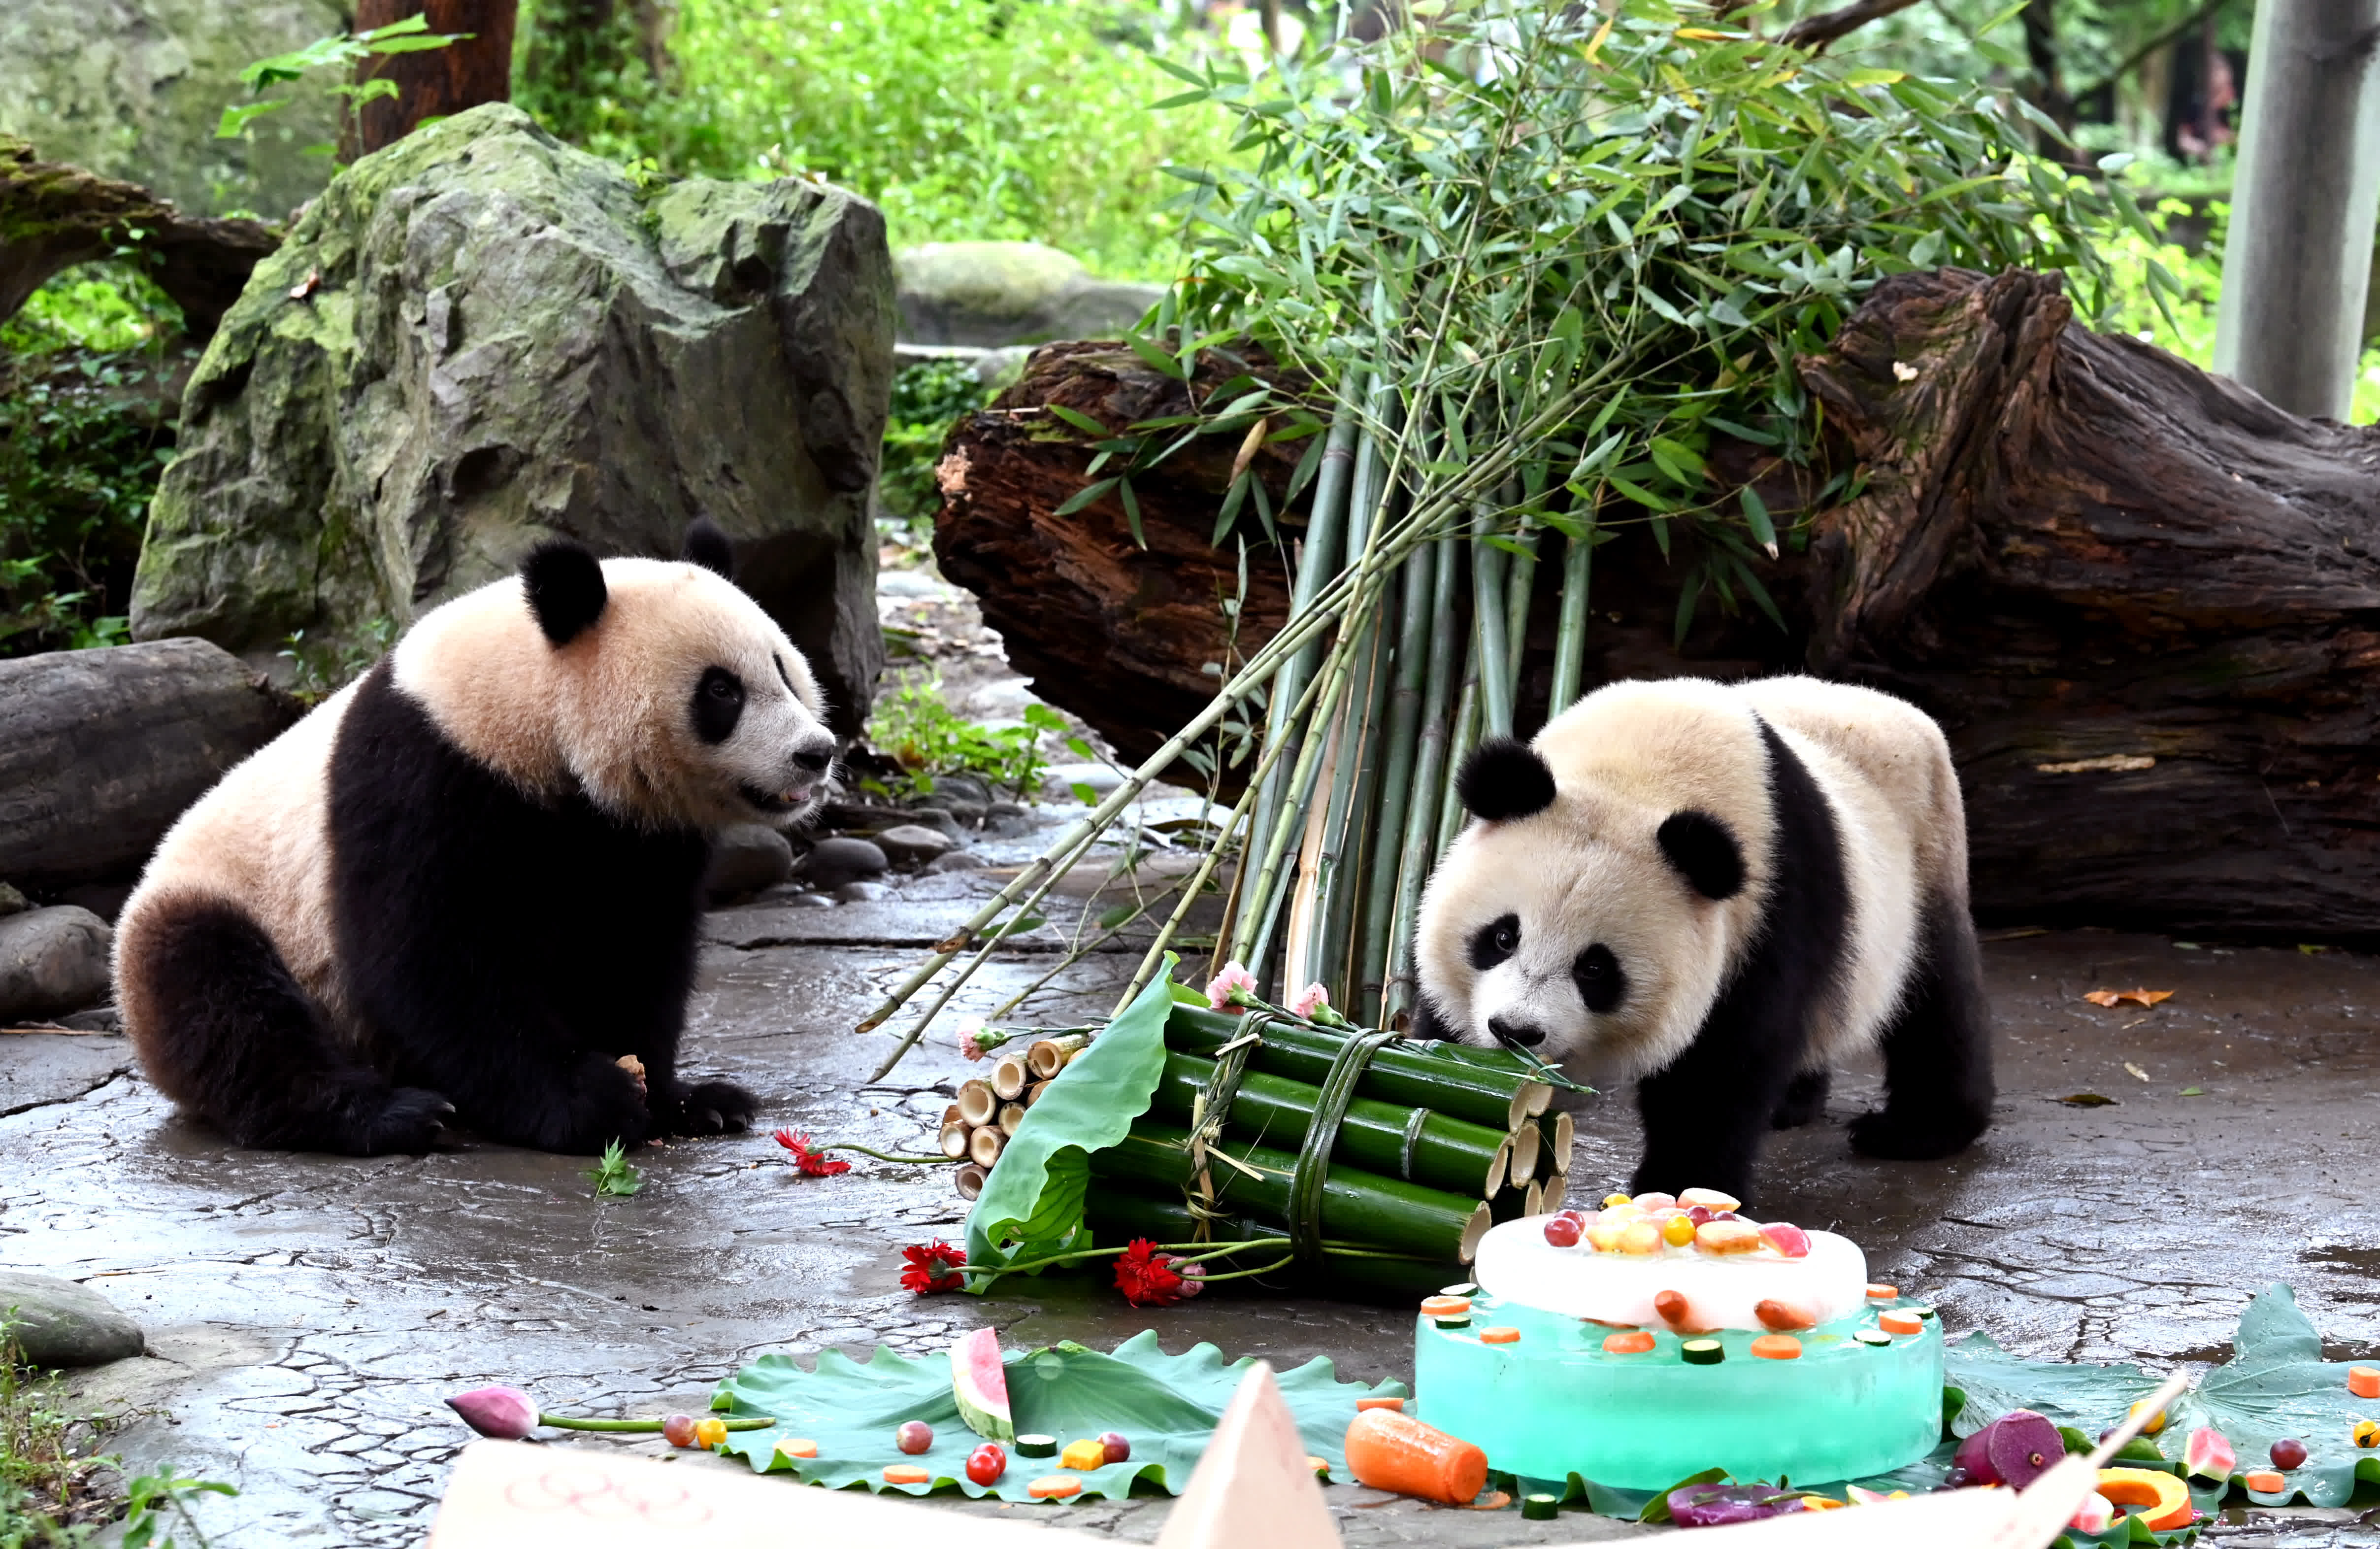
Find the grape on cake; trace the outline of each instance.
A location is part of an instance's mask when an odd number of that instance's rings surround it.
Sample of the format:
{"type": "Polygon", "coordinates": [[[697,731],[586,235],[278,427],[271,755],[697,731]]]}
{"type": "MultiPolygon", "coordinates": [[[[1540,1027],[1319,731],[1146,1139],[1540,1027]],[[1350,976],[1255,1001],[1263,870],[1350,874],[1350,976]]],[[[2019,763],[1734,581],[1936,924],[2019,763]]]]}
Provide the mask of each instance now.
{"type": "Polygon", "coordinates": [[[1842,1236],[1743,1219],[1728,1195],[1691,1189],[1679,1195],[1613,1196],[1594,1216],[1572,1211],[1504,1223],[1485,1236],[1475,1262],[1476,1283],[1427,1300],[1416,1327],[1416,1410],[1424,1421],[1482,1446],[1493,1467],[1525,1478],[1559,1481],[1572,1473],[1612,1487],[1653,1491],[1715,1466],[1741,1480],[1838,1481],[1880,1474],[1924,1458],[1940,1438],[1942,1338],[1930,1311],[1867,1280],[1864,1252],[1842,1236]]]}

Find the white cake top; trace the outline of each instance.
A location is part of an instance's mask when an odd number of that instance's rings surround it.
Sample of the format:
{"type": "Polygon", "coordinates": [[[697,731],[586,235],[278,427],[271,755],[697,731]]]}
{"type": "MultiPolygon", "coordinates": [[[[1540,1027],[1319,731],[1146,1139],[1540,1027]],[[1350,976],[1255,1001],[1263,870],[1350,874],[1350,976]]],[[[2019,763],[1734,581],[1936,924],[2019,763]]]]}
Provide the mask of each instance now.
{"type": "Polygon", "coordinates": [[[1694,1334],[1728,1329],[1791,1331],[1847,1318],[1865,1303],[1867,1289],[1865,1257],[1858,1246],[1840,1235],[1816,1230],[1795,1235],[1807,1242],[1807,1253],[1789,1257],[1769,1246],[1716,1254],[1696,1244],[1663,1243],[1647,1252],[1598,1249],[1583,1234],[1572,1247],[1550,1241],[1546,1228],[1552,1216],[1518,1218],[1494,1227],[1482,1239],[1473,1266],[1475,1280],[1488,1294],[1542,1311],[1609,1324],[1694,1334]]]}

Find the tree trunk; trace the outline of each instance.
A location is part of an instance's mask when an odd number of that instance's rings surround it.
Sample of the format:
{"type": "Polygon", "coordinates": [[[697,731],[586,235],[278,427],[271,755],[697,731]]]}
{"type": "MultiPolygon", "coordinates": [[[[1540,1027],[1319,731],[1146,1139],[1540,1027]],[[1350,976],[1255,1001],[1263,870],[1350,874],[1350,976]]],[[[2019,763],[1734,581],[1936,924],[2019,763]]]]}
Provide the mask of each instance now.
{"type": "MultiPolygon", "coordinates": [[[[1951,738],[1968,796],[1974,902],[1986,919],[2298,936],[2380,934],[2380,430],[2303,421],[2154,348],[2075,326],[2057,276],[1937,271],[1896,276],[1876,286],[1828,351],[1802,362],[1846,458],[1867,475],[1861,497],[1814,518],[1808,547],[1767,570],[1790,630],[1704,606],[1682,651],[1670,646],[1679,574],[1634,532],[1597,551],[1587,679],[1806,669],[1899,692],[1937,717],[1951,738]]],[[[1040,350],[1019,385],[953,433],[936,543],[947,575],[982,595],[986,616],[1039,690],[1139,757],[1209,698],[1228,622],[1212,599],[1232,590],[1237,556],[1208,548],[1222,464],[1139,482],[1148,551],[1135,549],[1111,502],[1062,519],[1049,514],[1084,483],[1081,441],[1034,408],[1056,400],[1117,426],[1178,407],[1179,390],[1116,347],[1068,345],[1040,350]]],[[[1543,716],[1559,565],[1544,565],[1527,643],[1521,730],[1543,716]]],[[[1252,555],[1237,653],[1250,652],[1286,617],[1279,557],[1252,555]]]]}
{"type": "Polygon", "coordinates": [[[207,337],[242,288],[256,262],[278,245],[280,237],[273,229],[253,220],[188,217],[170,202],[136,185],[103,177],[69,164],[42,162],[30,143],[0,135],[0,323],[12,317],[41,285],[63,269],[129,248],[183,311],[188,331],[199,340],[207,337]]]}
{"type": "Polygon", "coordinates": [[[297,703],[267,687],[238,659],[205,641],[187,639],[0,660],[0,879],[30,890],[47,891],[80,883],[128,880],[138,872],[169,824],[233,765],[269,741],[296,718],[297,703]]]}
{"type": "Polygon", "coordinates": [[[357,65],[356,84],[384,78],[397,83],[397,97],[378,97],[347,115],[342,132],[341,158],[348,162],[395,142],[426,118],[448,116],[486,103],[508,101],[518,0],[357,0],[355,28],[361,33],[421,13],[431,34],[470,34],[443,48],[368,56],[357,65]]]}

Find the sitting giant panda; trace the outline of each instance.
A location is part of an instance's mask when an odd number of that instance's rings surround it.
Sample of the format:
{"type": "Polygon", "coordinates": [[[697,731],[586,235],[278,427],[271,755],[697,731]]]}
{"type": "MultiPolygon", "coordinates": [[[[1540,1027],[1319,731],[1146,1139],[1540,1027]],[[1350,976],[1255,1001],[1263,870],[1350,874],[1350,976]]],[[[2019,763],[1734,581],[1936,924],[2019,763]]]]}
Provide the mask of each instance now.
{"type": "Polygon", "coordinates": [[[1866,689],[1790,676],[1735,686],[1694,679],[1615,683],[1580,701],[1525,744],[1486,742],[1459,772],[1458,793],[1475,817],[1429,881],[1417,927],[1418,1036],[1524,1046],[1578,1074],[1637,1077],[1645,1145],[1634,1191],[1710,1187],[1746,1199],[1763,1131],[1806,1123],[1822,1112],[1831,1060],[1881,1045],[1888,1102],[1852,1123],[1853,1147],[1874,1156],[1930,1159],[1961,1151],[1986,1128],[1993,1096],[1988,1021],[1968,901],[1963,804],[1945,738],[1928,717],[1898,699],[1866,689]]]}
{"type": "Polygon", "coordinates": [[[512,577],[451,601],[420,618],[388,657],[230,773],[167,833],[120,918],[115,969],[119,1004],[148,1076],[181,1106],[249,1146],[367,1154],[427,1149],[449,1112],[485,1138],[566,1153],[748,1124],[756,1100],[732,1083],[682,1084],[675,1060],[692,976],[709,830],[741,820],[789,824],[815,808],[836,751],[808,664],[759,605],[731,582],[728,543],[708,521],[696,522],[682,562],[597,558],[567,540],[541,543],[512,577]]]}

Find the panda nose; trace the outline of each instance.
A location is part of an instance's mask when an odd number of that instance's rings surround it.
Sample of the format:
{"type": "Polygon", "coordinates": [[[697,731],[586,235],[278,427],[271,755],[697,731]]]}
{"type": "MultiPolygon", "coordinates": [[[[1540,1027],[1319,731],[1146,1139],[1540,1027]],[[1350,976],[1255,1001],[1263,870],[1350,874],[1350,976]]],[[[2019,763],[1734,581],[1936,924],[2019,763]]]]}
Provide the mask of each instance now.
{"type": "Polygon", "coordinates": [[[801,769],[815,774],[824,772],[833,761],[834,750],[832,743],[804,747],[793,755],[793,762],[801,769]]]}
{"type": "Polygon", "coordinates": [[[1490,1017],[1488,1029],[1497,1040],[1509,1045],[1534,1046],[1542,1043],[1547,1036],[1543,1028],[1511,1021],[1500,1017],[1490,1017]]]}

